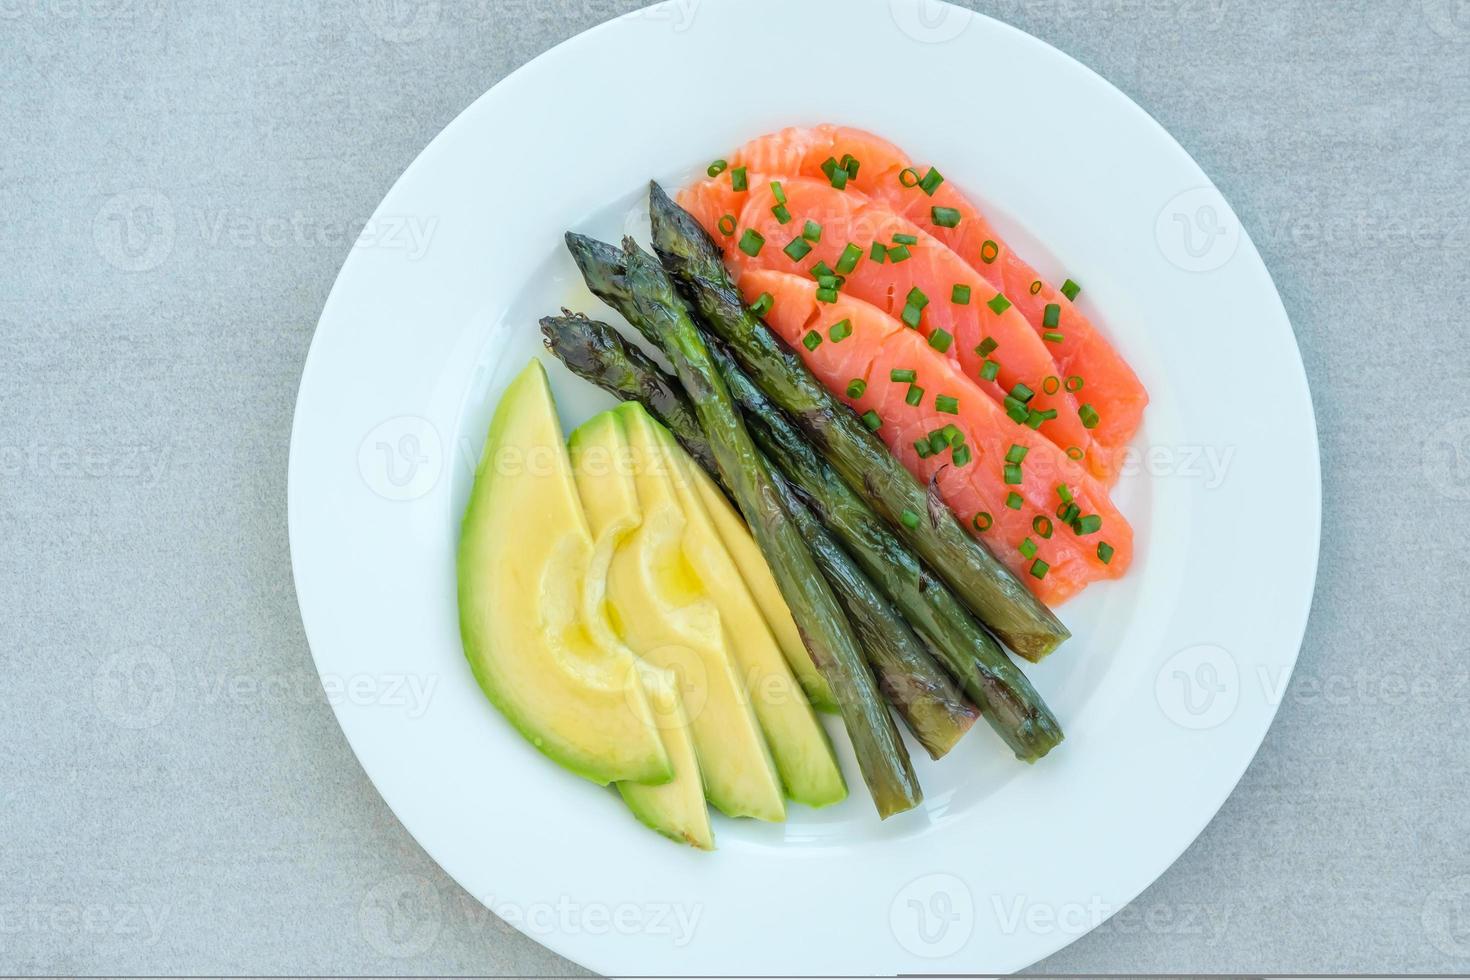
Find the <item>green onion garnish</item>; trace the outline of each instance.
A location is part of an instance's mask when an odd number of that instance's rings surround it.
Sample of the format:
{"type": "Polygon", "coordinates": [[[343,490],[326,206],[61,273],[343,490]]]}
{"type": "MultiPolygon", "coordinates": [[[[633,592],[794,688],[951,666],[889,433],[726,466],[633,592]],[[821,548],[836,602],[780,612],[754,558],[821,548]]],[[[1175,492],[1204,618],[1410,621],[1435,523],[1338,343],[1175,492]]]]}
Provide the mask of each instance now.
{"type": "Polygon", "coordinates": [[[890,381],[897,383],[913,383],[916,379],[916,371],[909,369],[892,369],[890,372],[890,381]]]}
{"type": "Polygon", "coordinates": [[[773,296],[767,292],[762,292],[754,303],[750,307],[751,311],[758,317],[764,317],[769,312],[773,305],[773,296]]]}
{"type": "Polygon", "coordinates": [[[932,196],[939,186],[943,183],[944,179],[940,173],[931,166],[922,179],[919,180],[918,185],[928,196],[932,196]]]}
{"type": "Polygon", "coordinates": [[[831,274],[816,274],[814,277],[821,288],[834,290],[840,288],[841,280],[838,276],[831,274]]]}
{"type": "Polygon", "coordinates": [[[865,393],[867,385],[866,380],[859,378],[854,378],[848,384],[846,390],[847,397],[854,399],[860,398],[865,393]]]}
{"type": "Polygon", "coordinates": [[[875,432],[881,427],[882,423],[881,417],[875,411],[870,409],[861,416],[864,423],[869,430],[875,432]]]}
{"type": "Polygon", "coordinates": [[[887,249],[887,255],[890,261],[894,263],[902,262],[910,257],[910,252],[907,246],[901,244],[892,246],[887,249]]]}
{"type": "Polygon", "coordinates": [[[1023,481],[1022,469],[1019,464],[1011,463],[1007,463],[1004,467],[1004,483],[1011,485],[1020,485],[1023,481]]]}
{"type": "Polygon", "coordinates": [[[971,451],[969,447],[964,445],[960,445],[952,450],[952,462],[955,467],[964,467],[971,459],[971,451]]]}
{"type": "Polygon", "coordinates": [[[778,204],[772,207],[772,212],[778,221],[782,225],[789,223],[792,219],[791,211],[783,204],[778,204]]]}
{"type": "Polygon", "coordinates": [[[1060,304],[1047,304],[1044,309],[1043,326],[1050,328],[1056,328],[1059,324],[1060,304]]]}
{"type": "Polygon", "coordinates": [[[1012,306],[1010,302],[1002,293],[997,293],[996,296],[987,302],[987,305],[996,316],[1002,314],[1012,306]]]}
{"type": "Polygon", "coordinates": [[[847,172],[850,179],[856,179],[859,171],[860,162],[850,154],[844,154],[840,164],[841,169],[847,172]]]}
{"type": "Polygon", "coordinates": [[[1043,287],[1043,284],[1041,280],[1034,280],[1030,286],[1029,291],[1031,295],[1037,295],[1043,287]]]}
{"type": "Polygon", "coordinates": [[[992,336],[987,336],[982,341],[975,349],[975,352],[982,357],[987,357],[998,347],[998,343],[992,336]]]}
{"type": "Polygon", "coordinates": [[[928,437],[928,443],[932,454],[941,452],[948,447],[948,440],[947,436],[941,428],[931,431],[928,437]]]}
{"type": "Polygon", "coordinates": [[[1068,376],[1065,382],[1065,387],[1068,392],[1075,393],[1081,390],[1084,386],[1084,380],[1078,375],[1068,376]]]}
{"type": "Polygon", "coordinates": [[[1010,391],[1010,397],[1014,398],[1024,404],[1030,402],[1034,396],[1033,390],[1023,383],[1017,383],[1010,391]]]}
{"type": "Polygon", "coordinates": [[[1038,557],[1032,564],[1030,570],[1030,574],[1038,580],[1044,579],[1050,567],[1048,563],[1038,557]]]}
{"type": "Polygon", "coordinates": [[[1092,429],[1098,425],[1100,420],[1099,416],[1095,409],[1089,404],[1084,404],[1077,409],[1079,416],[1085,428],[1092,429]]]}
{"type": "Polygon", "coordinates": [[[928,305],[929,299],[925,293],[917,287],[912,287],[906,297],[906,303],[917,307],[921,309],[928,305]]]}
{"type": "Polygon", "coordinates": [[[980,511],[972,519],[972,525],[977,530],[982,532],[989,529],[993,524],[993,518],[988,512],[980,511]]]}
{"type": "Polygon", "coordinates": [[[742,192],[748,190],[747,168],[742,166],[731,169],[731,178],[733,191],[742,192]]]}
{"type": "Polygon", "coordinates": [[[775,200],[780,204],[786,204],[788,200],[781,181],[777,180],[772,180],[769,184],[770,189],[775,200]]]}
{"type": "Polygon", "coordinates": [[[1037,546],[1031,538],[1028,537],[1023,539],[1018,548],[1019,553],[1026,559],[1030,559],[1035,557],[1037,550],[1037,546]]]}
{"type": "Polygon", "coordinates": [[[1077,520],[1073,526],[1077,534],[1084,536],[1093,533],[1101,529],[1102,523],[1102,518],[1098,515],[1093,514],[1084,516],[1077,520]]]}
{"type": "Polygon", "coordinates": [[[914,448],[920,459],[925,459],[934,453],[930,446],[930,442],[928,438],[920,438],[913,443],[914,448]]]}
{"type": "Polygon", "coordinates": [[[829,337],[834,343],[842,341],[851,335],[853,330],[850,320],[845,318],[832,326],[829,331],[829,337]]]}
{"type": "Polygon", "coordinates": [[[931,207],[931,220],[937,226],[947,228],[956,227],[961,221],[961,212],[951,207],[931,207]]]}
{"type": "Polygon", "coordinates": [[[953,340],[953,336],[947,331],[942,328],[935,328],[928,338],[929,345],[936,350],[942,353],[947,352],[951,347],[953,340]]]}
{"type": "Polygon", "coordinates": [[[830,304],[838,302],[839,296],[838,290],[834,287],[819,288],[816,292],[816,297],[817,301],[830,304]]]}
{"type": "Polygon", "coordinates": [[[1080,286],[1068,277],[1064,282],[1060,290],[1070,301],[1074,301],[1081,290],[1080,286]]]}
{"type": "Polygon", "coordinates": [[[957,284],[952,287],[951,301],[958,305],[968,305],[971,297],[971,287],[967,285],[957,284]]]}
{"type": "Polygon", "coordinates": [[[793,261],[799,261],[811,252],[812,248],[810,244],[802,238],[799,237],[792,240],[783,250],[786,255],[793,261]]]}
{"type": "Polygon", "coordinates": [[[844,190],[850,176],[848,172],[839,167],[833,170],[829,177],[831,185],[834,189],[844,190]]]}
{"type": "Polygon", "coordinates": [[[733,235],[736,228],[736,218],[731,214],[727,213],[720,218],[717,224],[718,229],[723,235],[728,236],[733,235]]]}
{"type": "Polygon", "coordinates": [[[1049,539],[1053,533],[1053,525],[1050,519],[1043,515],[1037,515],[1032,522],[1033,529],[1042,539],[1049,539]]]}
{"type": "Polygon", "coordinates": [[[1073,502],[1074,498],[1073,493],[1067,485],[1063,484],[1057,484],[1056,491],[1059,498],[1064,504],[1073,502]]]}
{"type": "Polygon", "coordinates": [[[1085,454],[1083,450],[1076,446],[1069,446],[1065,451],[1066,455],[1071,459],[1075,461],[1079,461],[1083,458],[1085,454]]]}
{"type": "Polygon", "coordinates": [[[1048,376],[1043,379],[1042,386],[1043,392],[1049,395],[1054,395],[1059,391],[1061,382],[1056,376],[1048,376]]]}
{"type": "Polygon", "coordinates": [[[818,223],[812,220],[808,219],[805,223],[801,234],[803,238],[810,242],[816,243],[820,241],[822,233],[822,226],[818,223]]]}
{"type": "Polygon", "coordinates": [[[1045,341],[1055,343],[1060,343],[1064,341],[1064,335],[1059,332],[1049,332],[1044,332],[1042,336],[1045,341]]]}
{"type": "Polygon", "coordinates": [[[1016,510],[1021,510],[1024,501],[1020,494],[1013,491],[1008,494],[1006,501],[1006,505],[1009,509],[1016,510]]]}
{"type": "Polygon", "coordinates": [[[886,246],[879,242],[872,242],[870,253],[870,258],[880,264],[884,262],[887,251],[886,246]]]}
{"type": "Polygon", "coordinates": [[[1058,508],[1056,512],[1057,517],[1065,524],[1069,525],[1080,516],[1080,509],[1076,503],[1068,503],[1058,508]]]}
{"type": "Polygon", "coordinates": [[[918,406],[922,401],[925,392],[924,388],[915,384],[910,384],[905,396],[905,403],[911,406],[918,406]]]}
{"type": "Polygon", "coordinates": [[[1007,396],[1003,401],[1003,406],[1008,416],[1014,421],[1020,424],[1024,424],[1027,420],[1028,415],[1028,411],[1025,405],[1013,397],[1007,396]]]}
{"type": "Polygon", "coordinates": [[[741,251],[749,256],[754,257],[760,253],[765,243],[764,237],[753,229],[746,229],[739,242],[738,246],[741,251]]]}
{"type": "Polygon", "coordinates": [[[941,431],[945,433],[948,443],[952,448],[965,444],[965,436],[956,426],[951,423],[947,423],[941,431]]]}
{"type": "Polygon", "coordinates": [[[989,264],[993,263],[998,256],[998,246],[996,242],[992,240],[985,240],[982,244],[980,252],[980,256],[983,262],[989,264]]]}
{"type": "Polygon", "coordinates": [[[892,235],[893,240],[896,244],[905,245],[915,245],[919,242],[917,236],[904,233],[892,235]]]}
{"type": "Polygon", "coordinates": [[[917,329],[920,324],[922,316],[922,308],[909,304],[904,307],[900,319],[910,328],[917,329]]]}
{"type": "Polygon", "coordinates": [[[958,401],[957,397],[944,395],[938,395],[935,400],[935,405],[936,411],[946,414],[958,414],[958,401]]]}
{"type": "Polygon", "coordinates": [[[920,518],[918,514],[911,510],[905,508],[900,515],[900,519],[904,526],[910,529],[917,528],[920,522],[920,518]]]}
{"type": "Polygon", "coordinates": [[[836,268],[837,272],[844,275],[850,274],[855,268],[862,255],[862,249],[854,244],[848,243],[845,247],[839,258],[836,268]]]}
{"type": "Polygon", "coordinates": [[[810,330],[803,336],[802,343],[809,351],[814,351],[822,342],[822,336],[815,330],[810,330]]]}
{"type": "Polygon", "coordinates": [[[714,178],[724,171],[728,166],[728,162],[723,159],[717,159],[708,166],[707,170],[707,174],[710,178],[714,178]]]}
{"type": "Polygon", "coordinates": [[[1040,426],[1046,420],[1045,413],[1029,408],[1024,425],[1033,430],[1039,430],[1040,426]]]}
{"type": "Polygon", "coordinates": [[[995,381],[998,375],[999,367],[998,361],[987,359],[984,363],[980,372],[981,379],[987,381],[995,381]]]}
{"type": "Polygon", "coordinates": [[[920,183],[921,177],[915,169],[911,168],[904,168],[899,175],[899,180],[902,186],[907,187],[914,187],[920,183]]]}
{"type": "Polygon", "coordinates": [[[1018,464],[1022,463],[1026,457],[1030,448],[1019,444],[1012,444],[1008,449],[1004,457],[1006,462],[1018,464]]]}
{"type": "Polygon", "coordinates": [[[1112,558],[1115,552],[1115,548],[1106,542],[1100,542],[1096,552],[1099,559],[1103,564],[1110,564],[1112,558]]]}

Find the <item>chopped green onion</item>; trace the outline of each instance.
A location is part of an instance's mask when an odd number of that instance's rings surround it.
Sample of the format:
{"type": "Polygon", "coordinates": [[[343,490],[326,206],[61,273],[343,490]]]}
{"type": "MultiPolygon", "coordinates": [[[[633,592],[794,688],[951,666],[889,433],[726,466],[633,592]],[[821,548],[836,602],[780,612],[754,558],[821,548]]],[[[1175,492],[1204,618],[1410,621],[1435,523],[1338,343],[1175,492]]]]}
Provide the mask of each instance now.
{"type": "Polygon", "coordinates": [[[804,336],[802,340],[803,345],[810,351],[814,351],[822,342],[822,336],[815,330],[809,330],[804,336]]]}
{"type": "Polygon", "coordinates": [[[1100,418],[1095,409],[1089,404],[1084,404],[1078,408],[1078,413],[1084,427],[1088,429],[1093,429],[1099,424],[1100,418]]]}
{"type": "Polygon", "coordinates": [[[837,272],[844,275],[851,273],[855,268],[862,255],[862,249],[854,244],[848,243],[845,247],[839,258],[836,268],[837,272]]]}
{"type": "Polygon", "coordinates": [[[1025,500],[1019,494],[1013,491],[1008,494],[1006,501],[1006,505],[1009,509],[1016,510],[1020,510],[1025,500]]]}
{"type": "Polygon", "coordinates": [[[789,223],[792,219],[791,211],[783,204],[778,204],[772,207],[772,212],[778,221],[782,225],[789,223]]]}
{"type": "Polygon", "coordinates": [[[982,357],[987,357],[998,347],[998,343],[992,336],[987,336],[982,341],[975,349],[975,352],[982,357]]]}
{"type": "Polygon", "coordinates": [[[848,384],[846,390],[847,397],[854,399],[860,398],[865,393],[867,385],[866,380],[859,378],[854,378],[848,384]]]}
{"type": "Polygon", "coordinates": [[[814,276],[820,288],[835,290],[839,288],[842,281],[839,276],[828,274],[818,274],[814,276]]]}
{"type": "Polygon", "coordinates": [[[1068,277],[1064,282],[1060,290],[1070,301],[1074,301],[1081,290],[1080,286],[1068,277]]]}
{"type": "Polygon", "coordinates": [[[1093,533],[1101,529],[1102,523],[1102,518],[1098,515],[1093,514],[1084,516],[1077,520],[1073,526],[1076,533],[1084,536],[1093,533]]]}
{"type": "Polygon", "coordinates": [[[929,345],[936,350],[942,353],[947,352],[951,347],[953,340],[953,336],[947,331],[942,328],[935,328],[928,338],[929,345]]]}
{"type": "Polygon", "coordinates": [[[1018,464],[1022,463],[1026,457],[1030,448],[1019,444],[1012,444],[1008,449],[1004,457],[1006,462],[1018,464]]]}
{"type": "Polygon", "coordinates": [[[887,255],[890,261],[894,263],[902,262],[910,257],[910,252],[907,246],[901,244],[892,246],[887,249],[887,255]]]}
{"type": "Polygon", "coordinates": [[[937,207],[931,207],[931,217],[933,224],[940,227],[949,228],[957,227],[961,220],[961,212],[955,208],[937,207]]]}
{"type": "Polygon", "coordinates": [[[944,179],[936,169],[931,166],[925,175],[918,183],[919,187],[924,191],[926,195],[932,196],[939,186],[943,183],[944,179]]]}
{"type": "Polygon", "coordinates": [[[998,245],[995,241],[986,239],[982,244],[980,252],[980,256],[983,262],[989,264],[993,263],[998,256],[998,245]]]}
{"type": "Polygon", "coordinates": [[[882,423],[881,417],[875,411],[870,409],[861,416],[864,423],[869,430],[875,432],[881,427],[882,423]]]}
{"type": "Polygon", "coordinates": [[[805,223],[801,234],[803,238],[811,242],[815,243],[820,241],[822,233],[822,226],[818,223],[812,220],[808,219],[805,223]]]}
{"type": "Polygon", "coordinates": [[[930,441],[927,437],[916,440],[913,444],[914,448],[920,459],[925,459],[934,453],[930,446],[930,441]]]}
{"type": "Polygon", "coordinates": [[[1017,383],[1010,391],[1009,395],[1024,404],[1028,403],[1033,399],[1034,395],[1033,390],[1023,383],[1017,383]]]}
{"type": "Polygon", "coordinates": [[[811,268],[810,273],[813,277],[819,279],[824,276],[829,277],[835,277],[836,273],[824,261],[820,261],[811,268]]]}
{"type": "Polygon", "coordinates": [[[905,306],[902,312],[900,319],[910,328],[917,329],[920,324],[922,316],[922,308],[910,304],[905,306]]]}
{"type": "Polygon", "coordinates": [[[872,242],[870,253],[870,258],[880,264],[884,262],[887,252],[886,246],[879,242],[872,242]]]}
{"type": "Polygon", "coordinates": [[[748,190],[747,167],[736,167],[731,170],[731,175],[732,187],[734,191],[741,192],[748,190]]]}
{"type": "Polygon", "coordinates": [[[1029,408],[1024,425],[1033,430],[1039,430],[1040,426],[1046,419],[1045,413],[1029,408]]]}
{"type": "Polygon", "coordinates": [[[910,384],[905,396],[905,403],[911,406],[918,406],[922,401],[925,392],[924,388],[915,384],[910,384]]]}
{"type": "Polygon", "coordinates": [[[911,188],[919,184],[921,179],[919,174],[914,168],[904,168],[899,175],[899,180],[902,186],[911,188]]]}
{"type": "Polygon", "coordinates": [[[1058,496],[1064,504],[1073,502],[1074,498],[1073,493],[1067,485],[1063,484],[1057,484],[1056,491],[1058,496]]]}
{"type": "Polygon", "coordinates": [[[1044,309],[1043,326],[1050,328],[1056,328],[1059,324],[1060,304],[1047,304],[1044,309]]]}
{"type": "Polygon", "coordinates": [[[981,379],[987,381],[995,381],[998,375],[999,367],[998,361],[987,359],[984,363],[980,372],[981,379]]]}
{"type": "Polygon", "coordinates": [[[1050,539],[1053,533],[1053,525],[1050,519],[1043,515],[1037,515],[1032,522],[1033,529],[1042,539],[1050,539]]]}
{"type": "Polygon", "coordinates": [[[1030,570],[1030,574],[1039,580],[1045,577],[1050,567],[1048,563],[1038,557],[1031,566],[1030,570]]]}
{"type": "Polygon", "coordinates": [[[1058,508],[1056,512],[1058,518],[1065,524],[1069,525],[1080,516],[1080,508],[1074,503],[1070,503],[1058,508]]]}
{"type": "Polygon", "coordinates": [[[1049,395],[1054,395],[1059,391],[1061,383],[1059,378],[1055,376],[1048,376],[1043,379],[1042,386],[1043,392],[1049,395]]]}
{"type": "Polygon", "coordinates": [[[1043,339],[1048,342],[1055,343],[1060,343],[1064,341],[1064,335],[1059,332],[1045,332],[1043,335],[1043,339]]]}
{"type": "Polygon", "coordinates": [[[1037,546],[1031,538],[1028,537],[1023,539],[1018,548],[1019,553],[1026,559],[1034,558],[1037,552],[1037,546]]]}
{"type": "Polygon", "coordinates": [[[707,174],[710,178],[714,178],[724,171],[728,166],[727,160],[721,159],[717,159],[708,166],[707,170],[707,174]]]}
{"type": "Polygon", "coordinates": [[[720,218],[717,224],[718,229],[723,235],[728,236],[733,235],[736,229],[736,218],[731,214],[727,213],[720,218]]]}
{"type": "Polygon", "coordinates": [[[1047,409],[1038,413],[1042,421],[1049,421],[1056,418],[1058,414],[1057,409],[1047,409]]]}
{"type": "Polygon", "coordinates": [[[972,519],[972,525],[977,530],[983,532],[993,526],[993,518],[988,512],[980,511],[972,519]]]}
{"type": "Polygon", "coordinates": [[[917,236],[904,233],[900,233],[892,236],[893,241],[897,244],[906,245],[915,245],[919,242],[917,236]]]}
{"type": "Polygon", "coordinates": [[[783,205],[787,203],[787,197],[782,184],[780,180],[772,180],[769,184],[770,189],[774,198],[778,203],[783,205]]]}
{"type": "Polygon", "coordinates": [[[987,306],[997,315],[1002,314],[1011,307],[1011,302],[1002,294],[997,292],[996,296],[987,302],[987,306]]]}
{"type": "Polygon", "coordinates": [[[762,292],[754,303],[750,307],[751,311],[758,317],[764,317],[769,312],[773,305],[774,300],[772,295],[768,292],[762,292]]]}
{"type": "Polygon", "coordinates": [[[905,508],[900,515],[900,519],[904,526],[910,529],[914,529],[918,527],[920,522],[920,518],[918,514],[911,510],[905,508]]]}
{"type": "Polygon", "coordinates": [[[1083,458],[1085,454],[1083,450],[1076,446],[1069,446],[1065,451],[1067,456],[1074,461],[1079,461],[1083,458]]]}
{"type": "Polygon", "coordinates": [[[783,250],[786,255],[794,261],[799,261],[812,251],[811,244],[799,237],[792,240],[783,250]]]}
{"type": "Polygon", "coordinates": [[[1072,375],[1067,378],[1065,382],[1065,389],[1071,393],[1075,393],[1081,390],[1084,386],[1084,381],[1079,375],[1072,375]]]}
{"type": "Polygon", "coordinates": [[[1020,485],[1023,481],[1022,469],[1019,464],[1011,463],[1007,463],[1004,467],[1004,483],[1011,485],[1020,485]]]}
{"type": "Polygon", "coordinates": [[[1043,287],[1042,281],[1038,279],[1033,281],[1029,288],[1030,295],[1037,295],[1043,287]]]}
{"type": "Polygon", "coordinates": [[[928,437],[928,443],[932,454],[941,452],[948,447],[948,438],[941,428],[931,431],[928,437]]]}
{"type": "Polygon", "coordinates": [[[739,242],[738,246],[741,251],[749,256],[754,257],[760,253],[765,243],[764,237],[757,231],[747,228],[743,234],[739,242]]]}
{"type": "Polygon", "coordinates": [[[952,448],[965,444],[965,436],[953,423],[948,423],[940,430],[945,433],[948,443],[952,448]]]}
{"type": "Polygon", "coordinates": [[[937,412],[948,414],[958,414],[958,401],[957,397],[944,395],[938,395],[935,400],[935,407],[937,412]]]}
{"type": "Polygon", "coordinates": [[[929,299],[925,293],[917,287],[912,287],[906,297],[906,302],[921,309],[928,305],[929,299]]]}
{"type": "Polygon", "coordinates": [[[817,301],[830,304],[838,302],[839,294],[836,288],[829,288],[819,288],[816,292],[816,297],[817,301]]]}
{"type": "Polygon", "coordinates": [[[860,162],[850,154],[845,154],[840,162],[840,168],[847,172],[850,179],[856,179],[859,171],[860,162]]]}
{"type": "Polygon", "coordinates": [[[835,189],[841,190],[845,189],[848,180],[850,176],[848,172],[839,167],[833,170],[829,177],[830,184],[835,189]]]}
{"type": "Polygon", "coordinates": [[[951,301],[958,305],[968,305],[971,297],[971,287],[967,285],[957,284],[952,287],[951,301]]]}
{"type": "Polygon", "coordinates": [[[849,319],[844,319],[833,325],[829,331],[829,337],[834,342],[839,342],[845,339],[851,335],[853,331],[852,325],[849,319]]]}
{"type": "Polygon", "coordinates": [[[1115,548],[1106,542],[1100,542],[1097,549],[1097,555],[1100,561],[1105,564],[1110,564],[1112,558],[1115,552],[1115,548]]]}
{"type": "Polygon", "coordinates": [[[892,369],[890,372],[890,381],[898,383],[913,383],[916,379],[916,371],[909,369],[892,369]]]}
{"type": "Polygon", "coordinates": [[[1027,420],[1028,412],[1025,405],[1013,397],[1007,396],[1003,402],[1003,406],[1008,416],[1014,421],[1020,424],[1024,424],[1027,420]]]}
{"type": "Polygon", "coordinates": [[[968,446],[962,445],[952,449],[952,462],[955,467],[964,467],[971,459],[971,451],[968,446]]]}

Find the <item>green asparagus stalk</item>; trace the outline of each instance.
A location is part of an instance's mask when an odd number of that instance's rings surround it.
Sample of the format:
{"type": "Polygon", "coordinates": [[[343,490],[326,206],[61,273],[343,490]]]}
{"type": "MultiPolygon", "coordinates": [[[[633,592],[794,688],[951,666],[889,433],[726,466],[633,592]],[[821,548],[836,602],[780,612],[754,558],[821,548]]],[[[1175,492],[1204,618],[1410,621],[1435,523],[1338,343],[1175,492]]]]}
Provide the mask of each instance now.
{"type": "Polygon", "coordinates": [[[1070,635],[1058,619],[986,547],[962,528],[955,516],[922,485],[848,407],[841,403],[807,368],[801,358],[744,305],[722,261],[720,250],[696,221],[653,183],[650,190],[654,247],[709,329],[724,342],[756,383],[791,417],[852,489],[862,495],[992,631],[1019,654],[1031,660],[1042,659],[1070,635]]]}
{"type": "Polygon", "coordinates": [[[922,799],[922,792],[902,741],[872,675],[863,660],[856,637],[794,523],[782,505],[764,458],[758,453],[697,329],[662,266],[629,240],[625,244],[626,281],[641,320],[657,333],[706,435],[723,482],[730,489],[797,622],[814,663],[828,681],[849,734],[861,772],[882,818],[915,807],[922,799]]]}
{"type": "MultiPolygon", "coordinates": [[[[918,631],[1017,757],[1029,763],[1043,756],[1064,738],[1059,724],[1031,684],[942,582],[936,579],[855,493],[842,483],[779,409],[775,408],[719,346],[711,346],[716,363],[744,413],[749,431],[760,449],[802,498],[802,503],[835,533],[841,544],[903,616],[918,631]]],[[[676,381],[609,326],[585,318],[569,321],[554,318],[542,321],[548,347],[577,373],[621,398],[640,400],[697,459],[709,451],[692,409],[676,381]]]]}
{"type": "MultiPolygon", "coordinates": [[[[886,698],[933,759],[944,756],[972,726],[978,713],[926,650],[920,640],[823,526],[779,472],[771,473],[780,498],[846,612],[886,698]]],[[[609,325],[580,316],[544,317],[540,323],[547,348],[576,374],[625,400],[639,401],[667,428],[677,441],[719,481],[720,473],[694,411],[677,382],[609,325]]]]}

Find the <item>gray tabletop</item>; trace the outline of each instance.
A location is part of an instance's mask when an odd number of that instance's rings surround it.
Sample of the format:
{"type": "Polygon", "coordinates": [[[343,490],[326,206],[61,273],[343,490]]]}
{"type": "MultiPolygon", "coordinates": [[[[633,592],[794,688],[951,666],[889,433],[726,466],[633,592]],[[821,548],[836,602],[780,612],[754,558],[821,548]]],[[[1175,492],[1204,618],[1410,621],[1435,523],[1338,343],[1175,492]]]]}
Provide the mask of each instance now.
{"type": "MultiPolygon", "coordinates": [[[[0,722],[0,973],[581,973],[482,910],[419,849],[373,790],[342,737],[312,667],[293,594],[285,522],[286,459],[295,389],[316,319],[357,228],[424,144],[484,89],[555,43],[635,5],[634,0],[274,0],[260,5],[176,0],[0,0],[0,642],[6,674],[0,722]]],[[[1467,805],[1470,601],[1470,353],[1470,7],[1462,0],[985,0],[978,7],[1050,42],[1098,71],[1157,117],[1216,180],[1259,244],[1289,310],[1311,381],[1322,443],[1325,519],[1318,591],[1299,666],[1258,758],[1205,834],[1129,909],[1040,966],[1045,971],[1470,971],[1470,809],[1467,805]]],[[[1250,359],[1221,337],[1221,357],[1250,359]]]]}

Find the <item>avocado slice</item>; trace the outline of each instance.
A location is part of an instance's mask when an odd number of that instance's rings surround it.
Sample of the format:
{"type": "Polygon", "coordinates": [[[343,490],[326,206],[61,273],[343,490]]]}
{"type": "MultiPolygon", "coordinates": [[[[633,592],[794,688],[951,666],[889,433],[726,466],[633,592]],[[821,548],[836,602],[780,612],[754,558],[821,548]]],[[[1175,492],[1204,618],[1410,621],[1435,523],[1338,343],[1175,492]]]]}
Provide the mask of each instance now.
{"type": "Polygon", "coordinates": [[[779,822],[786,816],[781,783],[714,604],[690,566],[691,555],[701,544],[692,538],[665,460],[656,442],[652,452],[630,440],[619,414],[603,413],[573,432],[570,443],[578,485],[594,533],[626,519],[627,510],[637,507],[638,521],[613,552],[606,577],[608,614],[621,639],[640,659],[677,676],[709,802],[725,814],[779,822]]]}
{"type": "Polygon", "coordinates": [[[685,552],[693,574],[716,608],[787,794],[796,801],[816,808],[845,799],[848,791],[825,730],[788,665],[696,487],[698,468],[669,433],[636,402],[623,402],[614,411],[621,416],[634,458],[656,459],[666,469],[686,521],[685,552]]]}
{"type": "MultiPolygon", "coordinates": [[[[674,780],[658,786],[624,780],[616,785],[625,803],[640,822],[667,837],[709,851],[715,847],[698,759],[676,675],[639,659],[640,676],[654,710],[662,741],[674,768],[674,780]]],[[[633,480],[587,481],[590,492],[583,503],[594,538],[594,550],[588,582],[592,585],[584,593],[584,617],[592,634],[609,647],[626,649],[613,628],[605,584],[615,551],[642,520],[633,480]]],[[[574,473],[581,474],[597,466],[603,446],[625,446],[619,422],[611,413],[603,413],[574,432],[568,442],[574,473]]]]}
{"type": "Polygon", "coordinates": [[[674,769],[660,735],[635,659],[625,650],[602,645],[587,631],[582,614],[593,543],[573,478],[544,367],[534,359],[512,382],[497,405],[462,526],[458,557],[458,596],[463,650],[485,695],[536,748],[567,769],[599,784],[625,780],[660,784],[673,778],[674,769]]]}

